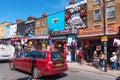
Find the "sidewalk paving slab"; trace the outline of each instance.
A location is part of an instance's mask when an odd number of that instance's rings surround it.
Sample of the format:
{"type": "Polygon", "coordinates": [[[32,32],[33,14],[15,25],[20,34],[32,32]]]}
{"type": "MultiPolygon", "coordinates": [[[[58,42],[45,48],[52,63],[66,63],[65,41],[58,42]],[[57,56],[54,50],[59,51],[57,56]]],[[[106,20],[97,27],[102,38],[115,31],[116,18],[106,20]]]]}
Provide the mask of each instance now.
{"type": "Polygon", "coordinates": [[[86,64],[81,65],[75,62],[70,63],[72,62],[67,62],[69,70],[70,69],[74,69],[84,71],[95,73],[106,75],[113,76],[120,76],[120,70],[111,70],[108,68],[107,67],[107,72],[106,72],[101,69],[95,68],[94,66],[86,64]]]}

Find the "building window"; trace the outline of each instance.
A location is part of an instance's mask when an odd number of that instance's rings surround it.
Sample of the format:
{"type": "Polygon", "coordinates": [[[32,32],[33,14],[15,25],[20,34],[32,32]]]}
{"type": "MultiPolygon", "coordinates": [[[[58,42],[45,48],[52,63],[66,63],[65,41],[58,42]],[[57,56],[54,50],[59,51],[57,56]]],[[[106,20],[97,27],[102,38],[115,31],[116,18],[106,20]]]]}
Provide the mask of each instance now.
{"type": "Polygon", "coordinates": [[[94,21],[96,21],[100,20],[100,10],[95,10],[94,13],[94,21]]]}
{"type": "Polygon", "coordinates": [[[100,4],[100,0],[94,0],[94,5],[96,5],[100,4]]]}
{"type": "Polygon", "coordinates": [[[111,27],[116,23],[109,23],[111,24],[107,24],[107,27],[111,27]]]}
{"type": "Polygon", "coordinates": [[[39,30],[37,33],[36,31],[36,36],[40,36],[41,34],[39,30]]]}
{"type": "Polygon", "coordinates": [[[40,22],[38,20],[36,23],[36,27],[40,27],[40,22]]]}
{"type": "Polygon", "coordinates": [[[107,13],[107,18],[110,19],[108,18],[113,18],[114,16],[114,7],[112,5],[111,7],[107,7],[106,11],[107,13]]]}
{"type": "Polygon", "coordinates": [[[37,37],[39,35],[37,31],[36,34],[37,37]]]}
{"type": "Polygon", "coordinates": [[[42,20],[42,26],[46,26],[46,20],[44,20],[46,19],[42,20]]]}
{"type": "Polygon", "coordinates": [[[95,25],[95,29],[97,29],[101,28],[101,25],[97,25],[96,27],[95,25]]]}
{"type": "Polygon", "coordinates": [[[59,18],[55,18],[51,20],[53,21],[52,22],[53,24],[58,22],[59,20],[59,18]]]}
{"type": "Polygon", "coordinates": [[[44,30],[42,30],[41,33],[41,35],[44,35],[44,30]]]}

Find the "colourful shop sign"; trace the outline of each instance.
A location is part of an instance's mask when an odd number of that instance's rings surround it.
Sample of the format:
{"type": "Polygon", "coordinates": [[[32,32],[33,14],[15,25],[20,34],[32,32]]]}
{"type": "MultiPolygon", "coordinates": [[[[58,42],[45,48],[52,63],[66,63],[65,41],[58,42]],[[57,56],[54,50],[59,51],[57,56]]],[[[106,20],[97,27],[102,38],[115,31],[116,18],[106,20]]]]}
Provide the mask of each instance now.
{"type": "MultiPolygon", "coordinates": [[[[103,35],[104,33],[104,28],[102,27],[98,27],[100,28],[90,28],[80,29],[78,32],[78,37],[82,37],[85,36],[83,37],[88,36],[97,36],[95,35],[99,36],[97,35],[103,35]]],[[[119,25],[117,24],[110,26],[107,27],[107,35],[114,34],[116,34],[118,31],[119,25]]]]}

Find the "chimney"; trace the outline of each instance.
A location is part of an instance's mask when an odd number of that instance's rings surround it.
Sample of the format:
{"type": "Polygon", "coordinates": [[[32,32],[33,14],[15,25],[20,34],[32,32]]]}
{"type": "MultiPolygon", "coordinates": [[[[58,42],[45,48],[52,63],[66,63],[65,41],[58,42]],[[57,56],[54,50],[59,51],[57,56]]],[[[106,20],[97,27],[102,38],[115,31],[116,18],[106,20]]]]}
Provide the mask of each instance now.
{"type": "Polygon", "coordinates": [[[16,21],[17,24],[24,22],[24,20],[18,19],[16,21]]]}
{"type": "Polygon", "coordinates": [[[47,17],[47,15],[48,14],[44,13],[43,12],[42,17],[47,17]]]}
{"type": "Polygon", "coordinates": [[[29,16],[27,20],[28,21],[36,19],[36,17],[30,16],[29,16]]]}

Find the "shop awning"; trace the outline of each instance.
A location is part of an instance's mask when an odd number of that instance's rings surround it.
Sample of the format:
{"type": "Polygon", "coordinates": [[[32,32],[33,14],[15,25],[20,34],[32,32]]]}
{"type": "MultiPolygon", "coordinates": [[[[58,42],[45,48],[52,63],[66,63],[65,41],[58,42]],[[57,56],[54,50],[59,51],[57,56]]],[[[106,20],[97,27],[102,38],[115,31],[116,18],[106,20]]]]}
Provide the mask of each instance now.
{"type": "Polygon", "coordinates": [[[16,41],[20,40],[20,38],[11,38],[11,41],[16,41]]]}
{"type": "Polygon", "coordinates": [[[52,40],[60,40],[67,39],[67,36],[55,36],[57,37],[52,37],[52,40]]]}
{"type": "Polygon", "coordinates": [[[35,36],[31,38],[33,39],[49,39],[49,35],[45,36],[35,36]]]}

